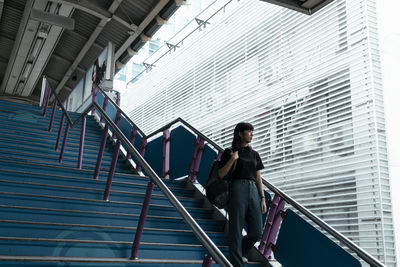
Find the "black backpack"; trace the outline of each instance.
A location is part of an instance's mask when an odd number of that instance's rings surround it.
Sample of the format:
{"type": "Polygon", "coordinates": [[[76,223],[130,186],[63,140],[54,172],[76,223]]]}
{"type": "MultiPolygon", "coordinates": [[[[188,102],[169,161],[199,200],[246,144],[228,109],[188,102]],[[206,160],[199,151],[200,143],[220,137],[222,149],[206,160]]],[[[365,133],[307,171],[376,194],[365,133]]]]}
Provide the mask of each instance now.
{"type": "Polygon", "coordinates": [[[219,178],[218,173],[220,162],[219,160],[215,160],[212,164],[205,186],[207,199],[214,205],[220,209],[226,207],[229,201],[229,190],[231,179],[231,175],[236,165],[236,160],[234,165],[227,175],[224,179],[219,178]]]}

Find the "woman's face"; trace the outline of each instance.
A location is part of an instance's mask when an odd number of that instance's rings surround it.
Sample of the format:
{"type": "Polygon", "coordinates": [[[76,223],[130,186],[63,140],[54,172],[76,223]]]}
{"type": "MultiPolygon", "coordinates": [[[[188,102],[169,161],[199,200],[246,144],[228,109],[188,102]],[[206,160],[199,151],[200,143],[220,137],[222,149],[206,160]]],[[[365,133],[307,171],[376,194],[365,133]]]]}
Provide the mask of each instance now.
{"type": "Polygon", "coordinates": [[[253,131],[251,130],[246,130],[242,132],[241,131],[240,135],[243,141],[248,142],[246,143],[250,143],[252,141],[253,135],[253,131]]]}

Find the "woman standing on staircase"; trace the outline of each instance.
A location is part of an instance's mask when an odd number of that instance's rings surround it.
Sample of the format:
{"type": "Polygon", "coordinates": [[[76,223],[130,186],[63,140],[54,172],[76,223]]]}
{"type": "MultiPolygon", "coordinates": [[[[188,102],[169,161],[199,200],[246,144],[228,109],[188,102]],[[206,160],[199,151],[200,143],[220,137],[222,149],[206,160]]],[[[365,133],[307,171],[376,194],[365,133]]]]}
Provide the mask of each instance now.
{"type": "Polygon", "coordinates": [[[237,160],[236,165],[231,176],[232,180],[230,190],[230,198],[228,207],[229,219],[229,243],[230,261],[235,266],[244,266],[247,261],[247,254],[257,241],[261,238],[262,232],[262,213],[266,213],[266,206],[260,171],[264,167],[260,157],[257,151],[253,150],[249,144],[252,140],[254,127],[249,123],[241,122],[236,125],[231,149],[226,149],[221,157],[220,168],[218,174],[220,178],[226,177],[237,160]],[[245,221],[247,224],[247,235],[243,237],[242,232],[245,221]]]}

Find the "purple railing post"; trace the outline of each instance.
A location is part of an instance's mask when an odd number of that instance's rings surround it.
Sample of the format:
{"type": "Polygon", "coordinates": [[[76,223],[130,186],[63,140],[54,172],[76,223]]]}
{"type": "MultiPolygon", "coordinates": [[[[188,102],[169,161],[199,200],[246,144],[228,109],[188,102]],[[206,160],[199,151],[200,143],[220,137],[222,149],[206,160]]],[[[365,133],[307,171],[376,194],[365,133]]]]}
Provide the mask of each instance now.
{"type": "MultiPolygon", "coordinates": [[[[130,144],[131,142],[132,146],[134,146],[135,138],[136,138],[137,130],[135,127],[133,127],[131,133],[130,140],[130,144]]],[[[130,152],[128,149],[127,158],[130,159],[132,158],[130,157],[132,157],[130,152]]]]}
{"type": "Polygon", "coordinates": [[[65,118],[65,114],[63,112],[61,119],[58,133],[55,149],[55,151],[58,151],[59,142],[60,140],[62,131],[65,118]]]}
{"type": "MultiPolygon", "coordinates": [[[[146,150],[147,144],[147,139],[143,138],[141,144],[140,150],[140,154],[143,158],[146,150]]],[[[136,169],[139,173],[142,169],[142,168],[139,164],[139,162],[136,167],[136,169]]]]}
{"type": "Polygon", "coordinates": [[[47,116],[46,115],[47,110],[48,106],[48,103],[51,95],[51,91],[49,87],[49,91],[48,89],[47,94],[45,98],[45,104],[44,102],[45,107],[44,105],[43,117],[47,116]]]}
{"type": "Polygon", "coordinates": [[[151,181],[149,181],[147,188],[145,197],[143,203],[141,212],[138,224],[135,235],[134,241],[132,246],[131,259],[137,259],[138,251],[140,243],[141,237],[143,231],[144,225],[148,211],[151,198],[154,186],[154,183],[151,181]]]}
{"type": "MultiPolygon", "coordinates": [[[[121,115],[121,112],[118,110],[116,114],[115,120],[114,122],[117,127],[119,124],[120,119],[121,115]]],[[[112,138],[115,139],[116,137],[116,135],[114,131],[113,130],[112,138]]]]}
{"type": "Polygon", "coordinates": [[[278,206],[276,211],[275,216],[270,233],[266,242],[267,246],[263,254],[265,257],[269,259],[271,255],[272,251],[272,246],[273,246],[277,236],[280,226],[281,223],[283,219],[283,215],[284,211],[283,211],[285,203],[283,199],[281,199],[278,206]]]}
{"type": "Polygon", "coordinates": [[[280,197],[277,195],[275,195],[272,200],[270,206],[269,212],[266,220],[265,223],[263,234],[260,243],[259,248],[258,248],[261,253],[263,253],[267,244],[267,240],[270,233],[270,232],[275,215],[278,204],[279,206],[280,197]]]}
{"type": "Polygon", "coordinates": [[[162,177],[166,179],[169,179],[170,171],[170,133],[169,129],[165,129],[163,132],[162,149],[162,177]]]}
{"type": "Polygon", "coordinates": [[[109,171],[107,182],[104,194],[103,200],[108,201],[109,201],[110,188],[111,188],[112,181],[114,174],[118,158],[121,142],[118,138],[114,151],[111,164],[109,171]]]}
{"type": "MultiPolygon", "coordinates": [[[[105,96],[103,103],[102,108],[105,112],[107,107],[108,102],[108,98],[106,97],[105,96]]],[[[104,118],[102,114],[101,116],[100,121],[102,123],[104,122],[104,118]]]]}
{"type": "Polygon", "coordinates": [[[86,117],[85,115],[82,119],[81,129],[80,142],[79,152],[78,159],[78,168],[81,169],[82,169],[82,161],[84,146],[85,133],[86,123],[86,117]]]}
{"type": "Polygon", "coordinates": [[[68,135],[70,126],[68,122],[67,123],[64,135],[62,146],[59,159],[59,162],[62,163],[62,160],[65,149],[66,142],[68,135]]]}
{"type": "Polygon", "coordinates": [[[103,156],[105,147],[108,134],[109,126],[110,125],[106,124],[103,131],[102,139],[98,155],[97,159],[96,166],[93,179],[97,180],[98,179],[101,165],[102,158],[103,156]]]}
{"type": "Polygon", "coordinates": [[[265,225],[263,234],[258,249],[264,256],[268,258],[270,256],[271,252],[272,243],[274,242],[279,229],[280,224],[282,220],[281,213],[283,210],[285,202],[276,194],[271,202],[270,208],[265,225]]]}
{"type": "MultiPolygon", "coordinates": [[[[92,103],[96,103],[97,96],[98,90],[98,88],[96,87],[92,87],[92,103]]],[[[93,108],[91,112],[92,115],[96,114],[95,113],[95,108],[93,108]]]]}
{"type": "Polygon", "coordinates": [[[203,267],[210,267],[212,263],[212,259],[211,255],[207,254],[206,254],[203,261],[202,266],[203,267]]]}
{"type": "Polygon", "coordinates": [[[55,98],[53,108],[50,121],[48,131],[51,132],[53,124],[55,113],[57,106],[57,101],[55,98]]]}
{"type": "Polygon", "coordinates": [[[188,177],[190,181],[194,182],[197,180],[198,172],[202,155],[204,148],[204,139],[200,138],[202,137],[197,137],[195,144],[194,151],[192,158],[192,161],[189,170],[189,177],[188,177]]]}

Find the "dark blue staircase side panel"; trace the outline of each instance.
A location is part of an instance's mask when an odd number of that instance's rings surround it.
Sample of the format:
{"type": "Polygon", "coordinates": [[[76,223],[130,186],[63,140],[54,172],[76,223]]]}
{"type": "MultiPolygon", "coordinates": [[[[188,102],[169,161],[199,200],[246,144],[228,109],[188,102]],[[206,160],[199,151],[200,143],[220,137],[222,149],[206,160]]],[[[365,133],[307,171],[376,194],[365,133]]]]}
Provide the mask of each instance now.
{"type": "Polygon", "coordinates": [[[209,145],[205,145],[200,164],[198,177],[197,179],[200,184],[205,185],[207,179],[212,163],[215,159],[217,155],[217,154],[209,145]]]}
{"type": "Polygon", "coordinates": [[[287,215],[286,219],[283,220],[276,244],[277,250],[274,254],[276,259],[285,267],[340,267],[359,267],[361,266],[360,262],[330,239],[288,208],[286,211],[287,215]]]}
{"type": "Polygon", "coordinates": [[[191,163],[193,154],[194,145],[196,138],[194,135],[182,126],[179,126],[171,131],[170,138],[171,136],[170,151],[170,178],[173,179],[180,177],[185,176],[189,174],[189,167],[191,163]]]}
{"type": "MultiPolygon", "coordinates": [[[[120,129],[127,138],[129,141],[130,139],[133,126],[130,123],[126,118],[122,116],[119,123],[119,127],[120,129]]],[[[136,150],[140,152],[140,147],[142,138],[139,132],[137,132],[135,139],[134,146],[136,149],[136,150]]],[[[126,147],[123,143],[124,148],[126,149],[126,147]]]]}
{"type": "MultiPolygon", "coordinates": [[[[103,107],[104,97],[102,93],[100,92],[102,91],[98,91],[97,94],[96,99],[96,103],[101,107],[103,107]]],[[[100,116],[99,112],[96,111],[96,113],[100,116]]]]}
{"type": "Polygon", "coordinates": [[[116,107],[112,105],[113,104],[109,102],[108,101],[107,106],[105,110],[106,113],[110,118],[111,119],[115,122],[116,115],[117,111],[116,107]]]}
{"type": "Polygon", "coordinates": [[[162,136],[160,136],[147,144],[146,152],[145,153],[144,158],[157,174],[157,175],[161,177],[162,167],[162,136]]]}

